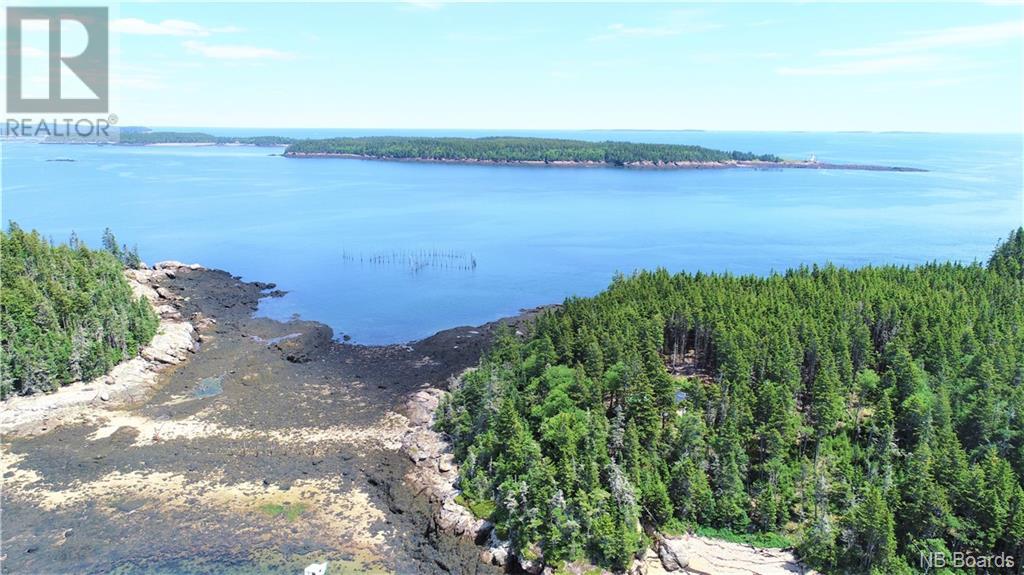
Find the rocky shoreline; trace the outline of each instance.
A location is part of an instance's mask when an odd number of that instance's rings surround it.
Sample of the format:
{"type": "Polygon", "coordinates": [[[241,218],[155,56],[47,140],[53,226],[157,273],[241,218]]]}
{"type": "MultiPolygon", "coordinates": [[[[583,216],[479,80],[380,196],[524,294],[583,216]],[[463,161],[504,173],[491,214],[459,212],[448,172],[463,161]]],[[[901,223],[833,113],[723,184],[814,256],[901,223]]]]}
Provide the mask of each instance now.
{"type": "Polygon", "coordinates": [[[0,568],[3,573],[84,572],[296,573],[312,562],[330,561],[330,571],[404,573],[494,572],[480,561],[476,545],[430,526],[431,502],[403,481],[414,464],[400,451],[410,420],[404,413],[407,400],[419,391],[436,388],[477,362],[498,324],[450,329],[407,345],[363,346],[336,342],[329,326],[302,320],[283,322],[253,316],[260,299],[274,293],[270,284],[243,281],[223,271],[161,265],[162,269],[140,274],[138,290],[151,296],[166,323],[181,320],[195,337],[135,362],[147,366],[145,384],[103,400],[97,394],[119,386],[92,381],[84,391],[52,394],[47,398],[83,396],[85,401],[72,408],[46,409],[44,417],[3,434],[0,450],[4,497],[0,568]]]}
{"type": "Polygon", "coordinates": [[[450,446],[442,435],[433,430],[434,416],[440,401],[446,392],[436,387],[415,392],[409,400],[406,409],[408,428],[402,439],[401,450],[413,463],[403,480],[416,495],[426,502],[429,513],[430,529],[482,547],[479,553],[481,564],[502,568],[507,567],[512,559],[507,543],[498,540],[493,533],[493,526],[490,522],[476,517],[465,507],[455,501],[460,492],[456,487],[458,476],[458,467],[453,460],[450,446]]]}
{"type": "Polygon", "coordinates": [[[195,350],[200,338],[199,331],[216,321],[197,313],[186,319],[180,312],[182,298],[157,284],[157,279],[165,277],[174,277],[179,269],[200,270],[202,266],[195,264],[187,265],[173,261],[159,262],[151,269],[131,269],[124,272],[129,285],[135,297],[145,297],[159,317],[157,332],[149,344],[142,349],[140,355],[121,362],[107,374],[88,382],[74,382],[51,393],[12,397],[0,403],[0,435],[31,433],[47,429],[76,418],[87,417],[90,409],[99,402],[109,402],[111,406],[133,401],[157,385],[159,374],[169,367],[185,361],[195,350]]]}
{"type": "Polygon", "coordinates": [[[907,172],[927,172],[928,170],[910,167],[863,164],[849,164],[803,160],[784,160],[777,162],[754,160],[747,161],[737,160],[722,162],[707,162],[685,161],[674,162],[652,161],[643,161],[618,164],[601,161],[543,161],[525,160],[505,161],[482,159],[404,158],[356,154],[321,152],[286,152],[281,155],[288,158],[325,159],[335,158],[416,163],[428,163],[466,165],[595,168],[608,168],[674,170],[732,169],[741,168],[764,170],[787,169],[841,170],[864,171],[907,172]]]}
{"type": "MultiPolygon", "coordinates": [[[[555,570],[539,561],[516,557],[508,542],[499,539],[491,522],[475,517],[471,511],[457,502],[458,467],[452,459],[451,447],[442,434],[433,430],[435,412],[446,391],[436,388],[420,390],[411,396],[405,410],[408,426],[402,440],[402,451],[414,464],[403,480],[419,499],[426,502],[429,512],[429,529],[462,541],[462,548],[478,549],[480,565],[493,567],[503,572],[522,572],[537,575],[553,575],[555,570]]],[[[636,559],[628,571],[629,575],[663,575],[671,573],[698,575],[816,575],[814,571],[803,566],[790,550],[766,549],[688,534],[670,535],[653,532],[648,534],[654,542],[643,557],[636,559]]],[[[575,565],[576,571],[590,573],[596,572],[592,565],[575,565]]],[[[449,386],[458,385],[458,378],[451,378],[449,386]]]]}

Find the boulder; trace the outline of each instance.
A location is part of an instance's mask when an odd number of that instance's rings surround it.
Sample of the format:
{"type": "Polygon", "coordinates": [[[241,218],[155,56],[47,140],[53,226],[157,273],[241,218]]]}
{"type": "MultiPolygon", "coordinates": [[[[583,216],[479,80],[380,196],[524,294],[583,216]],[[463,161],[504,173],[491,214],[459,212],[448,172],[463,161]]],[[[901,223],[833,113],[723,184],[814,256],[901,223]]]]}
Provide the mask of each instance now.
{"type": "Polygon", "coordinates": [[[143,349],[141,353],[142,357],[148,360],[166,364],[176,364],[180,361],[176,355],[172,355],[164,350],[158,349],[151,346],[143,349]]]}
{"type": "Polygon", "coordinates": [[[435,521],[439,528],[444,531],[457,536],[465,534],[475,537],[485,522],[476,518],[465,508],[451,500],[446,500],[435,515],[435,521]]]}
{"type": "Polygon", "coordinates": [[[423,460],[427,459],[428,455],[425,451],[415,446],[413,446],[406,449],[408,455],[410,459],[413,463],[418,463],[423,460]]]}
{"type": "Polygon", "coordinates": [[[440,398],[444,395],[444,391],[434,388],[417,391],[410,399],[408,405],[408,415],[411,426],[418,427],[431,427],[433,423],[434,415],[440,402],[440,398]]]}
{"type": "Polygon", "coordinates": [[[161,327],[148,346],[143,349],[141,353],[142,357],[149,361],[170,364],[176,364],[186,358],[188,352],[193,351],[195,345],[194,340],[195,329],[190,322],[171,322],[161,326],[161,327]]]}
{"type": "Polygon", "coordinates": [[[669,571],[664,568],[657,554],[653,548],[648,547],[642,557],[635,559],[630,567],[627,571],[630,575],[666,575],[669,571]]]}
{"type": "Polygon", "coordinates": [[[495,530],[491,529],[486,545],[491,558],[490,563],[495,566],[504,567],[507,565],[510,551],[510,542],[502,540],[498,537],[495,530]]]}
{"type": "Polygon", "coordinates": [[[129,282],[128,282],[135,298],[144,298],[152,304],[159,300],[161,298],[149,283],[147,279],[140,280],[131,276],[128,276],[129,282]]]}
{"type": "Polygon", "coordinates": [[[454,463],[452,454],[443,454],[438,460],[438,470],[443,473],[446,473],[450,471],[454,468],[454,463]]]}
{"type": "Polygon", "coordinates": [[[688,565],[689,561],[683,550],[677,546],[673,546],[671,539],[660,538],[657,542],[657,554],[665,570],[671,572],[685,569],[688,565]]]}
{"type": "Polygon", "coordinates": [[[185,267],[187,266],[181,262],[173,260],[166,260],[164,261],[158,262],[153,265],[153,269],[158,270],[168,270],[166,269],[174,270],[185,267]]]}
{"type": "Polygon", "coordinates": [[[178,296],[168,289],[164,287],[158,287],[154,289],[158,295],[163,299],[170,300],[174,300],[179,299],[178,296]]]}
{"type": "Polygon", "coordinates": [[[151,273],[149,270],[139,269],[127,269],[123,271],[125,275],[128,279],[143,283],[149,282],[151,278],[151,273]]]}
{"type": "Polygon", "coordinates": [[[156,306],[155,311],[161,318],[168,319],[181,320],[181,314],[176,308],[168,304],[163,304],[156,306]]]}
{"type": "Polygon", "coordinates": [[[491,551],[492,556],[491,560],[491,564],[497,566],[501,567],[505,567],[508,562],[508,553],[507,549],[503,548],[496,548],[491,551]]]}

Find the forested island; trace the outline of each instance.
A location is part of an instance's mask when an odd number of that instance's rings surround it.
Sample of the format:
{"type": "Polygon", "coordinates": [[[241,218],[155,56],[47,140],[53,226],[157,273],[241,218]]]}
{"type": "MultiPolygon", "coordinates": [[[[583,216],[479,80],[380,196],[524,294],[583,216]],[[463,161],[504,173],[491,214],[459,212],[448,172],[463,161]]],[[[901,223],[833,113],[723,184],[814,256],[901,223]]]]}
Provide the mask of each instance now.
{"type": "Polygon", "coordinates": [[[523,137],[494,137],[472,138],[440,137],[405,137],[387,136],[304,140],[291,144],[285,152],[285,156],[349,156],[379,159],[511,163],[587,163],[623,166],[647,162],[667,164],[683,162],[696,163],[721,163],[733,161],[755,161],[775,163],[783,161],[772,154],[757,155],[747,152],[726,152],[697,146],[666,144],[649,144],[611,141],[595,142],[576,140],[523,137]]]}
{"type": "Polygon", "coordinates": [[[139,266],[138,251],[119,244],[110,229],[104,234],[102,250],[92,250],[74,236],[65,244],[54,244],[36,232],[26,232],[12,222],[7,232],[0,231],[0,275],[3,279],[0,294],[0,340],[2,344],[0,399],[12,393],[48,392],[74,381],[89,380],[105,373],[120,361],[135,356],[157,331],[158,318],[147,301],[133,294],[123,274],[125,268],[139,266]]]}
{"type": "Polygon", "coordinates": [[[958,552],[984,561],[1019,560],[1024,554],[1024,231],[1020,228],[995,250],[987,265],[942,263],[845,269],[829,265],[800,268],[766,277],[656,271],[618,278],[597,297],[568,299],[559,309],[543,314],[524,341],[507,331],[439,408],[437,427],[453,441],[464,503],[478,515],[490,519],[518,556],[557,566],[577,561],[623,571],[657,534],[693,529],[764,545],[795,545],[806,562],[826,573],[912,573],[922,569],[921,554],[958,552]]]}
{"type": "Polygon", "coordinates": [[[379,137],[355,137],[297,141],[289,145],[283,156],[297,158],[351,158],[381,160],[435,162],[448,163],[565,166],[598,166],[671,169],[726,168],[732,167],[842,169],[889,171],[926,171],[914,168],[858,164],[840,164],[820,162],[813,160],[786,160],[775,155],[736,151],[725,151],[690,145],[637,143],[614,141],[593,142],[580,140],[522,137],[484,137],[480,138],[383,136],[379,137]]]}

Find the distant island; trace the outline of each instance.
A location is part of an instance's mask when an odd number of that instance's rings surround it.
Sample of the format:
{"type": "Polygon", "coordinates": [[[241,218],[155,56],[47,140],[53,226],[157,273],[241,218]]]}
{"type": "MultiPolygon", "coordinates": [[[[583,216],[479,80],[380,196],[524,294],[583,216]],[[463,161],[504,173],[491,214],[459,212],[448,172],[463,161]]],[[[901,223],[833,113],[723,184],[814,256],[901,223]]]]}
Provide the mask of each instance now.
{"type": "Polygon", "coordinates": [[[281,136],[247,136],[241,137],[219,136],[198,132],[151,131],[139,130],[121,131],[119,145],[137,146],[156,145],[244,145],[266,147],[287,147],[282,155],[289,158],[339,158],[415,162],[569,167],[608,167],[662,169],[713,169],[734,168],[779,169],[783,168],[912,172],[926,172],[919,168],[881,165],[823,162],[813,158],[803,160],[785,159],[773,154],[756,154],[751,152],[718,150],[694,145],[664,144],[523,137],[413,137],[395,136],[345,137],[322,139],[300,139],[281,136]]]}
{"type": "Polygon", "coordinates": [[[354,157],[370,159],[434,161],[466,163],[585,164],[628,166],[645,164],[720,163],[743,161],[755,161],[767,163],[781,163],[783,159],[771,154],[758,155],[748,152],[728,152],[690,145],[634,143],[611,141],[595,142],[579,140],[521,137],[493,137],[471,138],[447,137],[387,137],[355,137],[297,141],[290,145],[284,155],[288,157],[354,157]]]}
{"type": "Polygon", "coordinates": [[[151,131],[128,131],[122,130],[119,135],[118,145],[166,145],[170,144],[189,145],[245,145],[266,147],[285,146],[293,143],[297,139],[280,136],[263,136],[235,137],[215,136],[207,133],[197,132],[151,131]]]}
{"type": "Polygon", "coordinates": [[[581,140],[516,137],[459,138],[453,137],[390,137],[354,137],[296,141],[288,146],[283,156],[295,158],[349,158],[381,160],[475,164],[493,164],[674,169],[730,168],[739,167],[768,169],[773,168],[792,168],[919,172],[927,171],[916,168],[859,164],[843,164],[819,162],[812,158],[807,160],[787,160],[775,155],[736,151],[731,152],[690,145],[637,143],[613,141],[594,142],[581,140]]]}

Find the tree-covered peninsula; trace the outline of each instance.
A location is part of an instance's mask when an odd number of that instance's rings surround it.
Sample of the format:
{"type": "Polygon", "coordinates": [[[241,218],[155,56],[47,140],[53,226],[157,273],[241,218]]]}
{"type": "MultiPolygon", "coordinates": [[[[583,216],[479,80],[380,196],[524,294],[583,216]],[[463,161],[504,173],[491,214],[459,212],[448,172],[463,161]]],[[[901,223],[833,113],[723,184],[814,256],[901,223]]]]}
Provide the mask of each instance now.
{"type": "Polygon", "coordinates": [[[633,143],[612,141],[594,142],[577,140],[524,137],[486,137],[480,138],[387,136],[383,137],[359,137],[296,141],[287,148],[285,155],[290,157],[323,156],[361,157],[376,159],[506,163],[553,163],[602,164],[618,166],[638,165],[643,163],[662,164],[726,163],[739,161],[780,162],[780,158],[770,154],[757,155],[747,152],[728,152],[690,145],[633,143]]]}
{"type": "Polygon", "coordinates": [[[91,250],[73,236],[68,244],[55,245],[35,232],[26,232],[12,222],[7,232],[0,231],[0,341],[2,348],[0,399],[12,393],[50,391],[73,381],[91,379],[103,374],[122,360],[136,355],[156,332],[158,319],[148,302],[134,295],[123,274],[125,267],[139,264],[135,250],[119,245],[109,230],[104,237],[104,250],[91,250]]]}
{"type": "Polygon", "coordinates": [[[1017,229],[986,264],[933,263],[914,267],[804,267],[765,277],[657,271],[616,278],[606,291],[593,298],[574,298],[538,318],[525,341],[505,332],[476,370],[468,374],[438,411],[438,429],[450,435],[460,467],[461,496],[476,513],[489,516],[520,557],[538,557],[553,565],[580,560],[624,570],[656,530],[714,529],[718,535],[795,544],[806,562],[827,573],[907,574],[921,569],[921,554],[958,552],[975,558],[1024,557],[1024,229],[1017,229]]]}

